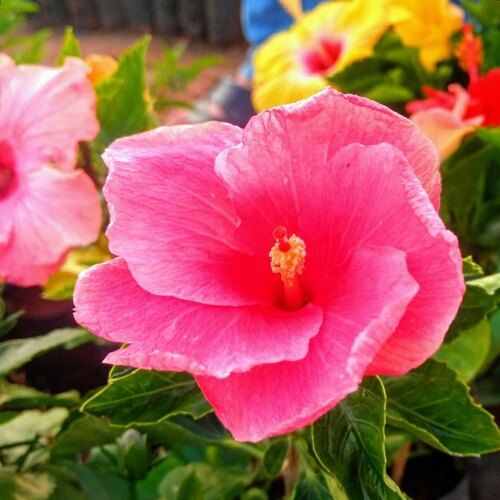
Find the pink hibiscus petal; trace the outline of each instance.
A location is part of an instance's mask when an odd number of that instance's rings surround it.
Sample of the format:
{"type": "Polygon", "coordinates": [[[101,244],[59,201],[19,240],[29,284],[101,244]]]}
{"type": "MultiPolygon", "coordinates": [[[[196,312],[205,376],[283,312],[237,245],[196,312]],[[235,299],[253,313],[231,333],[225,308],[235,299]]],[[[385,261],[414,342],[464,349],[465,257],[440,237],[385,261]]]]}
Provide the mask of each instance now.
{"type": "Polygon", "coordinates": [[[263,182],[272,196],[275,206],[273,213],[280,210],[290,218],[294,216],[300,208],[294,201],[294,185],[301,176],[301,171],[309,171],[327,163],[345,146],[352,143],[371,145],[387,142],[401,151],[428,193],[435,207],[439,206],[440,186],[439,159],[432,143],[414,123],[384,106],[362,97],[342,94],[329,87],[311,98],[297,103],[268,110],[253,118],[245,129],[241,147],[231,149],[224,154],[225,160],[220,161],[219,172],[232,190],[238,193],[249,182],[248,205],[238,204],[237,211],[244,218],[239,209],[253,210],[257,213],[264,212],[265,208],[256,206],[251,200],[254,187],[263,182]],[[237,165],[237,169],[224,165],[225,161],[237,165]],[[285,198],[277,192],[281,190],[289,193],[285,198]],[[251,169],[240,171],[245,162],[251,169]]]}
{"type": "Polygon", "coordinates": [[[362,146],[353,144],[340,151],[332,163],[329,181],[318,172],[316,186],[309,186],[308,192],[312,195],[309,203],[304,203],[299,218],[299,233],[308,246],[307,266],[303,278],[309,290],[314,290],[320,302],[322,290],[330,290],[329,277],[352,248],[359,244],[388,245],[406,252],[408,269],[420,286],[419,292],[410,305],[399,327],[381,351],[368,372],[372,374],[403,374],[424,362],[438,349],[460,305],[465,288],[462,272],[461,258],[457,238],[447,230],[415,175],[400,151],[389,144],[362,146]]]}
{"type": "Polygon", "coordinates": [[[111,222],[107,232],[111,251],[125,259],[133,276],[141,286],[151,293],[216,305],[249,305],[268,301],[270,273],[268,262],[260,280],[258,270],[248,254],[249,249],[238,245],[234,235],[240,220],[234,212],[226,187],[214,173],[214,160],[221,150],[238,143],[242,129],[226,124],[213,122],[197,126],[166,127],[132,137],[118,140],[106,151],[104,158],[110,169],[104,192],[110,206],[111,222]]]}
{"type": "Polygon", "coordinates": [[[141,288],[133,278],[124,260],[120,258],[94,267],[82,275],[75,290],[76,320],[96,334],[111,341],[131,343],[131,347],[110,353],[105,362],[158,370],[186,370],[192,373],[223,377],[233,372],[246,371],[259,364],[302,359],[307,353],[310,339],[316,335],[322,324],[322,310],[311,304],[295,312],[287,312],[268,306],[255,306],[237,307],[211,306],[168,297],[153,295],[141,288]]]}
{"type": "Polygon", "coordinates": [[[418,289],[418,285],[407,271],[404,253],[394,248],[369,246],[356,248],[332,283],[332,289],[337,289],[337,295],[325,309],[323,325],[318,335],[312,339],[307,357],[299,361],[257,366],[248,372],[233,374],[225,378],[200,376],[196,377],[200,387],[223,423],[238,441],[257,441],[293,430],[309,423],[319,417],[358,386],[366,368],[379,348],[393,332],[418,289]]]}
{"type": "Polygon", "coordinates": [[[51,68],[33,65],[16,66],[4,59],[4,63],[0,67],[0,138],[13,144],[15,149],[17,169],[27,171],[49,164],[67,170],[75,167],[78,142],[92,140],[98,131],[99,125],[95,116],[96,97],[92,86],[87,78],[88,68],[80,59],[68,58],[62,68],[51,68]]]}
{"type": "Polygon", "coordinates": [[[0,246],[0,276],[4,276],[10,283],[22,286],[40,285],[45,283],[49,276],[60,264],[65,255],[71,248],[88,245],[97,238],[101,222],[101,212],[98,193],[91,179],[82,171],[62,172],[53,168],[47,167],[24,174],[15,193],[2,203],[2,209],[11,222],[11,229],[8,240],[0,246]]]}

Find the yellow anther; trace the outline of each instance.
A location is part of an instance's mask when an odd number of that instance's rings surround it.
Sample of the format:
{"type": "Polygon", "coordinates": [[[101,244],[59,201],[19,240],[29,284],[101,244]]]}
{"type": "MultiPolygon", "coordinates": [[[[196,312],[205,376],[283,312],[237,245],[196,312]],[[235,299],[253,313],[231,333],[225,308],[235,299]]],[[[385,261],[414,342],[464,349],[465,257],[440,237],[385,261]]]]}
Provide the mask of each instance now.
{"type": "Polygon", "coordinates": [[[269,254],[271,261],[271,269],[273,273],[280,274],[282,280],[286,286],[292,287],[296,276],[302,274],[305,265],[306,249],[304,241],[294,234],[288,239],[285,237],[276,241],[269,254]],[[287,248],[283,244],[285,242],[289,244],[287,251],[283,251],[279,248],[287,248]]]}

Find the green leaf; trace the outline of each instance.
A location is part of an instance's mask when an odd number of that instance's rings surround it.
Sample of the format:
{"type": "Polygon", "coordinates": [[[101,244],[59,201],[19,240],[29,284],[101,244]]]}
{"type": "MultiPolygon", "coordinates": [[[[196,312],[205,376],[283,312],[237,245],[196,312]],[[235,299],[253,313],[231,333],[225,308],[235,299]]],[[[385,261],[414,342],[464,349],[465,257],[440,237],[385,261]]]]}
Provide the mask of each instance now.
{"type": "Polygon", "coordinates": [[[135,429],[127,429],[117,440],[117,447],[119,451],[119,456],[124,469],[127,471],[127,477],[136,480],[142,479],[147,473],[151,456],[150,450],[147,443],[147,436],[139,432],[135,429]]]}
{"type": "Polygon", "coordinates": [[[414,92],[410,89],[402,85],[398,85],[393,83],[385,83],[385,82],[377,85],[364,94],[365,96],[373,100],[383,103],[402,103],[407,102],[415,98],[414,92]]]}
{"type": "Polygon", "coordinates": [[[474,262],[471,256],[467,256],[469,257],[464,258],[462,262],[463,266],[463,273],[465,278],[468,279],[478,278],[479,277],[484,276],[484,272],[482,268],[478,264],[474,262]]]}
{"type": "Polygon", "coordinates": [[[38,337],[11,340],[0,343],[0,376],[5,375],[31,361],[32,359],[52,350],[69,344],[76,341],[90,340],[92,338],[85,329],[79,328],[66,328],[59,329],[38,337]]]}
{"type": "Polygon", "coordinates": [[[395,456],[402,446],[415,440],[411,435],[396,428],[391,427],[390,425],[386,425],[385,430],[386,437],[385,440],[385,446],[386,454],[388,462],[392,462],[395,456]]]}
{"type": "Polygon", "coordinates": [[[456,152],[445,160],[441,166],[443,182],[442,200],[440,214],[447,224],[459,237],[462,249],[465,254],[473,253],[475,241],[479,230],[481,211],[487,185],[486,180],[488,170],[495,156],[496,152],[494,145],[482,143],[475,135],[464,141],[456,152]]]}
{"type": "Polygon", "coordinates": [[[153,443],[160,444],[171,447],[180,447],[186,445],[195,445],[204,446],[228,442],[231,446],[234,442],[230,437],[228,433],[218,421],[212,412],[204,417],[196,419],[187,415],[178,415],[154,424],[142,424],[136,427],[142,432],[146,433],[153,443]]]}
{"type": "Polygon", "coordinates": [[[348,498],[403,498],[396,484],[386,475],[386,459],[384,446],[385,408],[386,403],[384,389],[380,379],[373,377],[365,378],[358,390],[343,400],[332,410],[312,425],[312,440],[314,453],[324,468],[333,476],[348,498]]]}
{"type": "Polygon", "coordinates": [[[497,0],[461,0],[462,4],[469,13],[484,25],[490,27],[500,27],[500,9],[497,0]]]}
{"type": "Polygon", "coordinates": [[[401,377],[389,377],[384,379],[387,396],[387,422],[414,435],[434,447],[449,454],[460,456],[474,456],[498,450],[500,446],[500,433],[493,420],[492,416],[472,400],[467,386],[457,378],[457,374],[443,363],[431,359],[420,367],[401,377]]]}
{"type": "Polygon", "coordinates": [[[126,500],[131,498],[129,491],[129,483],[122,477],[116,474],[112,474],[103,472],[75,463],[74,468],[81,485],[89,499],[108,500],[126,500]]]}
{"type": "Polygon", "coordinates": [[[463,382],[468,382],[474,378],[479,372],[487,360],[490,346],[491,336],[491,332],[489,323],[485,318],[482,321],[471,328],[464,331],[452,341],[443,345],[433,357],[438,361],[445,362],[449,367],[455,371],[463,382]]]}
{"type": "Polygon", "coordinates": [[[17,312],[12,314],[8,316],[4,319],[0,319],[0,337],[1,337],[6,334],[10,331],[16,326],[18,318],[23,314],[23,311],[19,311],[17,312]]]}
{"type": "Polygon", "coordinates": [[[1,425],[11,420],[19,415],[19,413],[14,411],[4,411],[0,412],[0,425],[1,425]]]}
{"type": "Polygon", "coordinates": [[[500,301],[500,273],[495,274],[471,280],[466,283],[466,292],[458,313],[449,330],[446,337],[447,342],[451,341],[461,332],[469,329],[483,320],[488,315],[496,310],[500,301]]]}
{"type": "Polygon", "coordinates": [[[83,415],[71,423],[68,427],[58,434],[51,446],[50,452],[52,458],[70,457],[94,447],[112,443],[122,434],[124,429],[114,428],[97,418],[90,415],[83,415]]]}
{"type": "Polygon", "coordinates": [[[319,475],[317,476],[310,476],[304,479],[295,485],[294,489],[291,496],[291,500],[334,500],[328,488],[321,480],[319,475]]]}
{"type": "Polygon", "coordinates": [[[145,37],[120,57],[118,69],[112,76],[100,82],[96,87],[96,92],[98,97],[97,114],[101,127],[98,139],[102,149],[118,138],[144,131],[150,127],[151,119],[148,109],[146,79],[146,53],[151,37],[145,37]]]}
{"type": "Polygon", "coordinates": [[[118,425],[125,425],[153,423],[180,414],[187,414],[198,418],[208,413],[210,409],[193,379],[185,374],[181,373],[161,372],[137,370],[131,373],[113,380],[104,388],[84,403],[82,410],[95,416],[108,418],[111,423],[118,425]]]}
{"type": "Polygon", "coordinates": [[[500,405],[500,364],[496,364],[482,377],[475,381],[473,385],[474,395],[482,404],[490,406],[496,406],[500,405]]]}
{"type": "Polygon", "coordinates": [[[159,488],[161,483],[169,471],[184,464],[178,459],[172,456],[167,457],[153,467],[149,471],[145,478],[138,482],[136,486],[136,494],[137,500],[157,500],[160,498],[159,493],[159,488]]]}
{"type": "Polygon", "coordinates": [[[56,63],[59,66],[63,64],[66,57],[70,56],[77,57],[82,57],[80,45],[74,34],[72,27],[66,27],[63,37],[62,45],[61,50],[56,63]]]}
{"type": "Polygon", "coordinates": [[[23,314],[23,311],[19,311],[6,317],[5,317],[7,309],[4,301],[2,297],[1,298],[2,285],[0,285],[0,337],[6,334],[16,326],[18,318],[23,314]]]}
{"type": "Polygon", "coordinates": [[[482,127],[478,127],[476,130],[477,135],[483,142],[488,143],[493,145],[497,148],[500,148],[500,129],[498,128],[482,127]]]}
{"type": "Polygon", "coordinates": [[[54,395],[44,393],[28,386],[12,384],[3,379],[0,379],[0,409],[20,409],[35,408],[39,406],[54,407],[74,406],[80,404],[80,397],[77,391],[70,391],[54,395]]]}
{"type": "Polygon", "coordinates": [[[281,470],[289,449],[289,443],[287,439],[278,439],[280,440],[273,441],[267,449],[265,453],[263,461],[263,465],[269,475],[274,476],[278,475],[281,470]]]}
{"type": "MultiPolygon", "coordinates": [[[[27,410],[18,414],[18,416],[0,425],[0,446],[11,445],[15,443],[21,443],[32,440],[42,438],[46,439],[53,438],[59,431],[62,424],[69,414],[68,410],[64,408],[54,408],[44,412],[36,410],[27,410]]],[[[4,451],[4,455],[7,455],[11,461],[24,454],[28,448],[28,444],[23,444],[9,449],[8,451],[4,451]]]]}
{"type": "Polygon", "coordinates": [[[253,487],[241,494],[241,500],[269,500],[269,497],[265,491],[255,487],[253,487]]]}
{"type": "Polygon", "coordinates": [[[363,94],[384,81],[384,67],[380,61],[372,58],[368,58],[353,63],[340,72],[329,78],[329,82],[336,88],[344,92],[363,94]]]}
{"type": "Polygon", "coordinates": [[[55,487],[55,484],[48,474],[42,473],[18,473],[5,469],[0,471],[0,490],[2,500],[21,500],[25,499],[36,500],[44,500],[49,498],[55,487]]]}
{"type": "Polygon", "coordinates": [[[203,489],[203,485],[197,476],[193,465],[190,464],[172,469],[164,478],[159,487],[160,498],[171,500],[183,500],[187,499],[192,500],[204,500],[203,489]]]}

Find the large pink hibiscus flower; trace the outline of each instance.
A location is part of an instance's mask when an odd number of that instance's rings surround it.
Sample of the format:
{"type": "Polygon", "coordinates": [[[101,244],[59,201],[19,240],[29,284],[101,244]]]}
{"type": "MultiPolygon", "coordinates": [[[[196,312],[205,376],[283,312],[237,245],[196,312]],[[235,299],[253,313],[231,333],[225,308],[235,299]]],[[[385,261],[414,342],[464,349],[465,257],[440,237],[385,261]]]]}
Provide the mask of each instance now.
{"type": "Polygon", "coordinates": [[[431,144],[412,122],[371,101],[327,90],[308,100],[266,111],[251,120],[245,130],[221,123],[165,128],[116,141],[104,155],[111,172],[105,190],[113,219],[107,233],[116,259],[90,269],[81,276],[75,294],[77,320],[102,338],[131,345],[108,356],[106,362],[158,370],[185,370],[191,372],[223,423],[237,440],[255,441],[299,428],[315,420],[357,387],[366,374],[403,374],[434,354],[458,308],[464,288],[456,236],[446,230],[436,212],[440,192],[437,155],[431,144]]]}
{"type": "Polygon", "coordinates": [[[70,248],[89,244],[97,237],[101,221],[98,193],[90,178],[82,170],[75,170],[78,141],[92,140],[99,129],[95,114],[95,94],[87,77],[88,67],[81,61],[69,58],[63,67],[55,69],[41,66],[16,66],[10,58],[0,53],[0,278],[21,286],[43,284],[62,261],[70,248]]]}

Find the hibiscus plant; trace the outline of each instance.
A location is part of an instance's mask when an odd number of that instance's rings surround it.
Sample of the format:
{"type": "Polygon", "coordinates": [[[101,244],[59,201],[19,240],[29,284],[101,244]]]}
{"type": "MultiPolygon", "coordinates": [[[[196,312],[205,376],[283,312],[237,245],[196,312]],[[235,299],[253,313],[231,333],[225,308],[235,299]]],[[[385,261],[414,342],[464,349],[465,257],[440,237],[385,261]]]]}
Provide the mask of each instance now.
{"type": "Polygon", "coordinates": [[[419,493],[405,478],[413,460],[452,456],[459,470],[468,459],[500,450],[500,433],[492,414],[499,406],[500,302],[499,53],[500,18],[493,1],[463,2],[474,24],[465,23],[465,11],[443,0],[327,2],[308,14],[295,1],[284,2],[296,19],[292,29],[277,35],[257,51],[254,103],[259,112],[244,129],[220,122],[162,128],[147,84],[146,61],[149,37],[140,40],[118,58],[83,53],[71,29],[67,29],[56,67],[18,64],[5,53],[0,56],[0,334],[0,499],[264,499],[269,498],[320,499],[405,498],[419,493]],[[94,357],[83,384],[72,381],[91,352],[94,357]],[[56,315],[66,326],[52,329],[56,315]]]}

